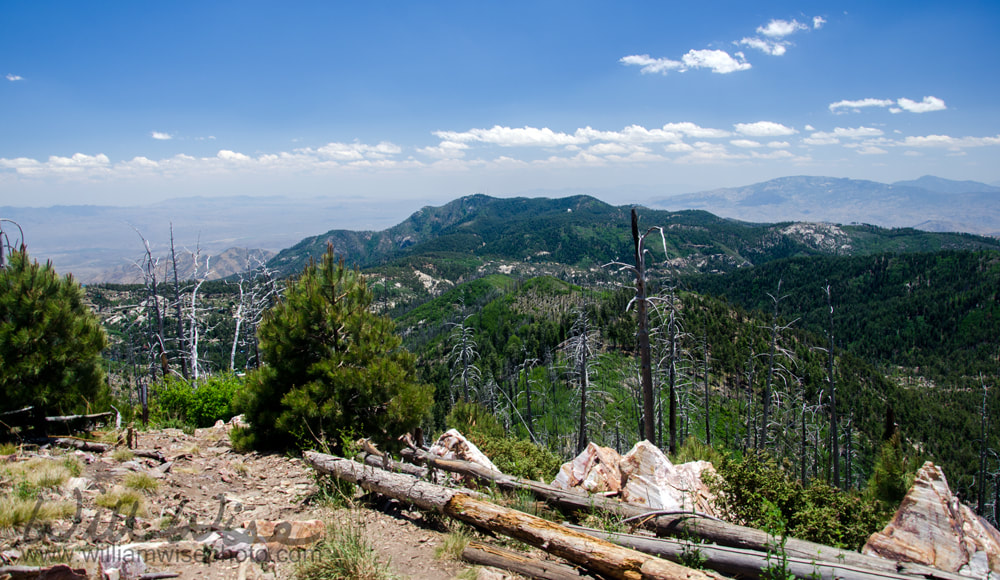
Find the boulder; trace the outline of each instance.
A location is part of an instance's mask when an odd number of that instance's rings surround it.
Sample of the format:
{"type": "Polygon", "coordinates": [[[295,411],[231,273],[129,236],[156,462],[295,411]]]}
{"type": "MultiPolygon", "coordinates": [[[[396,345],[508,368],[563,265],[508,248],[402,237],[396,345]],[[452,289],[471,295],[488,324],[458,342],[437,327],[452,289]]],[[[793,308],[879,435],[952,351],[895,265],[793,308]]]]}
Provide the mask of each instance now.
{"type": "Polygon", "coordinates": [[[485,454],[480,451],[475,444],[468,440],[457,429],[451,429],[440,436],[433,446],[429,449],[429,453],[436,455],[444,459],[457,459],[475,463],[494,471],[500,471],[485,454]]]}
{"type": "Polygon", "coordinates": [[[622,457],[613,449],[599,446],[592,442],[580,454],[571,461],[563,464],[552,485],[557,488],[566,490],[575,489],[581,489],[589,493],[620,492],[622,488],[622,476],[619,466],[622,457]]]}
{"type": "Polygon", "coordinates": [[[714,496],[700,477],[706,471],[715,473],[712,464],[706,461],[696,461],[678,465],[673,465],[662,451],[647,441],[640,441],[621,460],[620,467],[625,483],[622,492],[622,498],[627,502],[645,505],[654,510],[679,511],[694,511],[717,517],[713,504],[714,496]]]}
{"type": "Polygon", "coordinates": [[[695,511],[713,516],[718,516],[713,505],[714,496],[700,478],[705,471],[715,473],[711,462],[698,461],[677,465],[672,464],[663,452],[647,441],[640,441],[623,457],[612,449],[590,443],[586,449],[570,462],[563,464],[552,486],[562,489],[576,489],[594,493],[619,493],[624,501],[644,505],[654,510],[683,511],[695,511]]]}
{"type": "Polygon", "coordinates": [[[882,531],[872,535],[862,550],[863,554],[928,565],[947,571],[980,578],[1000,578],[1000,533],[956,498],[951,492],[943,472],[931,462],[926,462],[918,471],[913,485],[907,493],[889,524],[882,531]]]}

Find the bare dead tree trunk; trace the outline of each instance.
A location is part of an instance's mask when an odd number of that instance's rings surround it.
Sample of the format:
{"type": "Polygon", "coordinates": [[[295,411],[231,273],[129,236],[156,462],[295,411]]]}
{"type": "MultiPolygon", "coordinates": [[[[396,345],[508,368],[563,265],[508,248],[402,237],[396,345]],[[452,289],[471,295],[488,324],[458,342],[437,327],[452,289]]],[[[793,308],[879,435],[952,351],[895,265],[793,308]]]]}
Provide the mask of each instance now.
{"type": "Polygon", "coordinates": [[[831,288],[828,283],[825,289],[829,311],[828,332],[828,380],[831,394],[830,413],[830,428],[832,437],[833,486],[841,488],[839,433],[835,378],[834,373],[834,337],[833,314],[831,288]]]}
{"type": "Polygon", "coordinates": [[[176,315],[176,319],[178,348],[182,375],[185,381],[189,380],[188,366],[185,357],[183,322],[177,259],[174,238],[172,223],[170,222],[170,231],[171,258],[174,282],[174,302],[176,315]]]}
{"type": "Polygon", "coordinates": [[[634,244],[635,272],[636,280],[636,294],[638,325],[637,339],[640,356],[643,409],[643,437],[650,442],[655,441],[654,410],[654,403],[648,323],[648,306],[646,293],[644,259],[642,242],[639,232],[637,211],[633,208],[631,212],[631,227],[634,244]]]}
{"type": "Polygon", "coordinates": [[[706,443],[710,448],[712,443],[710,401],[709,400],[710,391],[709,384],[709,374],[710,370],[709,365],[709,353],[707,329],[703,341],[703,353],[704,357],[703,361],[704,381],[704,397],[703,401],[705,418],[705,425],[706,443]]]}

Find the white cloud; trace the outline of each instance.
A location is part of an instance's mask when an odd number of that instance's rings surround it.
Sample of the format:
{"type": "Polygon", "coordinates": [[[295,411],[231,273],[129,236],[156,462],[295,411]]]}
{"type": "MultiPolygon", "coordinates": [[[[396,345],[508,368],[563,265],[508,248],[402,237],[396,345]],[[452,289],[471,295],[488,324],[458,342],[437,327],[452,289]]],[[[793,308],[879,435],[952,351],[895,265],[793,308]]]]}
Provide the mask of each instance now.
{"type": "Polygon", "coordinates": [[[785,54],[787,50],[786,43],[765,40],[757,37],[745,37],[739,41],[739,44],[751,47],[767,54],[774,56],[780,56],[785,54]]]}
{"type": "Polygon", "coordinates": [[[663,129],[667,131],[676,131],[691,137],[700,138],[722,138],[729,137],[730,133],[724,130],[709,128],[705,128],[691,122],[681,122],[679,123],[671,123],[663,125],[663,129]]]}
{"type": "Polygon", "coordinates": [[[909,147],[938,147],[954,149],[1000,145],[1000,135],[993,137],[965,137],[959,138],[943,135],[929,135],[925,136],[913,136],[907,137],[898,144],[909,147]]]}
{"type": "Polygon", "coordinates": [[[466,132],[436,131],[432,133],[443,140],[461,143],[476,142],[488,143],[506,147],[521,146],[541,146],[546,147],[585,143],[588,138],[564,133],[555,132],[548,128],[541,128],[529,127],[517,128],[505,127],[497,125],[490,129],[472,129],[466,132]]]}
{"type": "Polygon", "coordinates": [[[829,104],[829,111],[836,112],[841,109],[853,109],[858,112],[861,108],[872,107],[887,107],[893,105],[895,102],[891,100],[878,99],[872,98],[867,98],[859,100],[844,100],[829,104]]]}
{"type": "Polygon", "coordinates": [[[706,49],[700,50],[692,49],[677,61],[665,58],[652,58],[648,54],[627,56],[620,59],[623,64],[642,67],[640,72],[645,74],[654,73],[666,74],[671,71],[685,72],[691,69],[706,68],[715,73],[724,74],[750,69],[751,65],[745,59],[743,53],[738,52],[733,55],[721,50],[706,49]]]}
{"type": "Polygon", "coordinates": [[[783,149],[788,148],[791,146],[789,142],[785,141],[772,141],[767,144],[768,148],[777,149],[783,149]]]}
{"type": "Polygon", "coordinates": [[[22,76],[8,73],[5,77],[8,81],[13,82],[24,80],[22,76]]]}
{"type": "Polygon", "coordinates": [[[218,159],[229,162],[246,162],[251,161],[251,158],[247,155],[229,150],[220,150],[217,154],[218,159]]]}
{"type": "Polygon", "coordinates": [[[731,140],[730,143],[731,145],[742,148],[756,148],[763,147],[761,143],[756,141],[744,139],[731,140]]]}
{"type": "Polygon", "coordinates": [[[920,113],[944,110],[947,108],[943,100],[932,96],[925,96],[921,102],[917,102],[909,99],[903,98],[898,99],[897,103],[901,109],[909,112],[920,113]]]}
{"type": "Polygon", "coordinates": [[[797,130],[778,123],[767,121],[761,121],[753,123],[740,123],[734,125],[737,133],[748,136],[759,137],[770,137],[791,135],[797,133],[797,130]]]}
{"type": "Polygon", "coordinates": [[[831,132],[814,132],[808,138],[804,138],[802,142],[809,145],[826,145],[839,144],[841,139],[862,139],[880,136],[884,134],[882,130],[876,128],[863,126],[855,128],[847,128],[837,127],[831,132]]]}
{"type": "Polygon", "coordinates": [[[151,137],[156,140],[169,140],[173,139],[173,135],[163,132],[155,131],[151,131],[151,137]]]}
{"type": "Polygon", "coordinates": [[[765,26],[757,27],[757,33],[773,38],[782,38],[801,30],[808,30],[808,26],[794,20],[788,21],[777,19],[773,19],[765,26]]]}
{"type": "Polygon", "coordinates": [[[751,65],[746,61],[744,55],[739,52],[735,53],[735,57],[722,50],[716,50],[707,49],[703,50],[691,50],[681,58],[685,65],[690,68],[709,68],[715,73],[726,74],[738,71],[751,69],[751,65]]]}
{"type": "Polygon", "coordinates": [[[421,148],[416,151],[429,156],[443,159],[464,157],[465,150],[469,148],[468,144],[452,141],[442,141],[438,146],[421,148]]]}
{"type": "Polygon", "coordinates": [[[888,108],[891,113],[899,113],[905,111],[916,113],[920,113],[943,110],[947,108],[943,100],[933,96],[926,96],[919,102],[904,97],[894,101],[890,99],[867,98],[858,100],[844,100],[829,104],[829,110],[834,113],[843,112],[842,109],[850,109],[858,113],[863,108],[873,107],[888,108]]]}
{"type": "Polygon", "coordinates": [[[813,18],[813,27],[814,29],[818,29],[822,27],[826,22],[826,19],[820,16],[817,16],[813,18]]]}
{"type": "Polygon", "coordinates": [[[684,63],[665,58],[653,58],[646,54],[641,55],[631,55],[621,58],[619,62],[627,65],[640,66],[640,72],[643,74],[652,74],[656,73],[665,74],[674,70],[679,70],[684,68],[684,63]]]}

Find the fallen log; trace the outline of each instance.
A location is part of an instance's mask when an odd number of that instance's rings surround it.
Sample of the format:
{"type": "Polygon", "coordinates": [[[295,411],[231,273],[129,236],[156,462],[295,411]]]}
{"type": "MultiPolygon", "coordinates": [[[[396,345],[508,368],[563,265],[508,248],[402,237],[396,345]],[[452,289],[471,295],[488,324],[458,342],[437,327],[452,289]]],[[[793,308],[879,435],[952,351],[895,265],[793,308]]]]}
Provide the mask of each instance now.
{"type": "Polygon", "coordinates": [[[113,449],[113,445],[74,438],[68,437],[60,437],[58,438],[51,438],[47,441],[56,446],[73,448],[84,451],[104,453],[113,449]]]}
{"type": "Polygon", "coordinates": [[[682,580],[706,580],[719,578],[713,574],[695,570],[599,539],[531,515],[493,504],[452,489],[343,459],[310,451],[304,454],[306,461],[319,471],[356,484],[368,491],[379,493],[430,511],[436,511],[478,527],[515,538],[595,572],[614,578],[634,580],[640,578],[682,580]]]}
{"type": "Polygon", "coordinates": [[[428,470],[409,463],[398,462],[389,460],[387,468],[383,456],[363,452],[358,454],[358,459],[365,464],[374,467],[382,468],[420,478],[426,477],[428,470]]]}
{"type": "MultiPolygon", "coordinates": [[[[694,544],[689,541],[608,532],[572,525],[566,525],[571,529],[579,531],[640,551],[681,563],[687,558],[697,558],[701,560],[701,566],[727,575],[755,579],[766,577],[767,569],[779,563],[779,547],[771,554],[710,544],[694,544]]],[[[786,568],[788,573],[803,580],[912,580],[912,576],[894,572],[875,570],[834,562],[787,557],[786,568]]],[[[953,580],[958,580],[963,577],[954,574],[942,573],[953,580]]]]}
{"type": "Polygon", "coordinates": [[[166,462],[166,458],[161,451],[153,449],[131,449],[133,455],[140,457],[148,458],[156,460],[162,463],[166,462]]]}
{"type": "MultiPolygon", "coordinates": [[[[679,512],[669,513],[653,512],[642,506],[623,502],[602,496],[564,490],[539,482],[519,478],[487,469],[477,464],[459,460],[444,459],[419,449],[403,449],[403,457],[439,469],[471,477],[504,490],[527,490],[553,507],[565,513],[601,511],[635,521],[637,526],[653,531],[658,536],[693,536],[718,545],[767,553],[774,542],[774,538],[766,532],[695,513],[679,512]]],[[[931,567],[864,555],[860,553],[788,537],[784,547],[786,555],[810,561],[831,562],[885,572],[897,572],[942,580],[961,580],[960,576],[931,567]]]]}
{"type": "Polygon", "coordinates": [[[541,580],[578,580],[584,577],[577,569],[564,564],[532,558],[524,554],[477,542],[470,542],[463,551],[461,555],[462,559],[474,564],[499,568],[514,572],[526,577],[541,580]]]}

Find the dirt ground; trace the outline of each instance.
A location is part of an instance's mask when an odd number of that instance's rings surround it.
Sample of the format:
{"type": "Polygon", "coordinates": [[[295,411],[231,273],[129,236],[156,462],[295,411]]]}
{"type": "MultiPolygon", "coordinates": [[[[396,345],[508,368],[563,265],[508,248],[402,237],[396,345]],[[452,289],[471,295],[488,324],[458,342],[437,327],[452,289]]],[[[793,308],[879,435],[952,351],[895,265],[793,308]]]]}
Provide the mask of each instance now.
{"type": "MultiPolygon", "coordinates": [[[[116,532],[119,536],[114,545],[146,541],[166,545],[159,561],[146,562],[146,571],[177,572],[182,579],[209,578],[220,579],[291,578],[296,560],[311,553],[309,547],[300,552],[285,551],[278,562],[262,564],[240,558],[205,560],[206,549],[193,541],[213,529],[231,530],[250,520],[287,521],[321,520],[326,524],[359,526],[381,560],[388,561],[399,578],[435,580],[453,578],[471,567],[454,559],[435,556],[448,534],[448,525],[435,517],[413,511],[395,501],[371,500],[353,509],[332,505],[322,497],[311,470],[298,458],[280,455],[241,454],[232,450],[226,427],[215,427],[186,434],[176,428],[140,433],[134,448],[160,451],[166,461],[142,457],[122,458],[121,454],[41,449],[36,455],[76,455],[85,465],[81,478],[66,482],[58,493],[42,494],[45,499],[82,500],[77,508],[78,524],[69,519],[57,521],[48,529],[34,524],[27,529],[0,530],[0,549],[10,560],[37,550],[73,550],[77,552],[107,546],[116,532]],[[137,514],[132,531],[111,523],[112,510],[97,506],[95,500],[101,492],[122,484],[126,476],[136,473],[150,474],[160,482],[156,489],[144,492],[144,509],[137,514]],[[194,522],[201,533],[191,532],[190,522],[194,522]]],[[[78,555],[74,566],[96,570],[96,563],[81,563],[78,555]]],[[[476,572],[464,572],[463,577],[476,577],[476,572]]]]}

